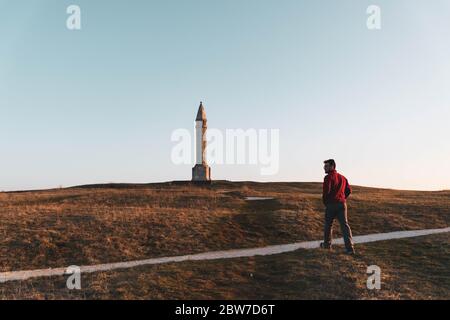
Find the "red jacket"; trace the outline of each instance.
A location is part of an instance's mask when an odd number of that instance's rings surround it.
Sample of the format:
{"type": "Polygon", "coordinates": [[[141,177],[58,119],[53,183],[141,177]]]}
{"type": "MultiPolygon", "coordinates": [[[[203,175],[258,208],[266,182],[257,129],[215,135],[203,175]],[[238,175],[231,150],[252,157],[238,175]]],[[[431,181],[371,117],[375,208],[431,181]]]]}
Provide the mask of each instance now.
{"type": "Polygon", "coordinates": [[[323,185],[323,203],[326,205],[334,203],[345,203],[347,198],[349,197],[352,191],[347,179],[343,175],[339,174],[336,170],[333,170],[325,177],[323,185]]]}

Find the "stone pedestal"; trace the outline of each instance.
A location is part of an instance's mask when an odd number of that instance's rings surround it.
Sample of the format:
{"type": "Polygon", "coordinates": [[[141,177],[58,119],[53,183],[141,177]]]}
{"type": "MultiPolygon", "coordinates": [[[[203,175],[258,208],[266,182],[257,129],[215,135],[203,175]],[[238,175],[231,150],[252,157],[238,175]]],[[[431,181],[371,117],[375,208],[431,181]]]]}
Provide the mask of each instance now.
{"type": "Polygon", "coordinates": [[[211,168],[207,165],[203,164],[197,164],[192,170],[192,181],[199,182],[211,181],[211,168]]]}

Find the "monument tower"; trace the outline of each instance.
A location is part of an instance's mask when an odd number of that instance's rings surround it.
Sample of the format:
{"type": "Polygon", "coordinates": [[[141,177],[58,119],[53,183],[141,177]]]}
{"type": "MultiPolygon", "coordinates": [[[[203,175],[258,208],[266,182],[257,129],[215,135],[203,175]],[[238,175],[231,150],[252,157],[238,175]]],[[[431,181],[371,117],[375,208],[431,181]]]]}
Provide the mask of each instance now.
{"type": "Polygon", "coordinates": [[[205,110],[202,101],[198,110],[196,119],[195,134],[196,164],[192,170],[192,181],[199,182],[207,182],[211,181],[211,168],[207,165],[206,152],[207,143],[206,140],[207,122],[205,110]]]}

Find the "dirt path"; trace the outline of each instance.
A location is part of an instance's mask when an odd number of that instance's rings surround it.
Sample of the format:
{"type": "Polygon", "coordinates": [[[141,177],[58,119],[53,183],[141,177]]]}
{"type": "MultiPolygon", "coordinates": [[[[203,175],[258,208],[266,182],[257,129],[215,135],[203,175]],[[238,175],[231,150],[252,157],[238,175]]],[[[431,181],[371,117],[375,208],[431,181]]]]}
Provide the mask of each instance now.
{"type": "MultiPolygon", "coordinates": [[[[308,241],[282,245],[276,245],[259,248],[243,249],[208,252],[190,255],[169,257],[155,258],[143,260],[126,262],[113,263],[80,267],[82,273],[89,273],[131,268],[140,266],[179,262],[186,261],[213,260],[260,256],[279,254],[294,251],[300,249],[315,249],[319,247],[321,241],[308,241]]],[[[450,227],[440,229],[432,229],[409,231],[402,231],[387,233],[373,234],[353,237],[356,244],[396,239],[409,238],[450,232],[450,227]]],[[[61,268],[10,272],[0,273],[0,283],[4,283],[10,281],[15,281],[26,280],[32,278],[59,276],[67,275],[67,267],[61,268]]],[[[335,244],[343,244],[343,238],[334,241],[335,244]]]]}

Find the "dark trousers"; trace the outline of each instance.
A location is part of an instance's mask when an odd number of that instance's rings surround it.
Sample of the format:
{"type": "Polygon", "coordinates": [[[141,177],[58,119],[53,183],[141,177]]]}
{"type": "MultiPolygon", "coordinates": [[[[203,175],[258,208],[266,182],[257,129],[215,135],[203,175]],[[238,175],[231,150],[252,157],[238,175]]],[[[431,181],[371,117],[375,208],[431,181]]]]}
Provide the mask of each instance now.
{"type": "Polygon", "coordinates": [[[324,242],[325,246],[331,246],[332,238],[332,233],[333,223],[336,218],[339,221],[345,244],[347,251],[353,248],[352,234],[351,229],[348,223],[347,214],[347,203],[334,203],[332,204],[328,204],[326,208],[325,217],[324,242]]]}

